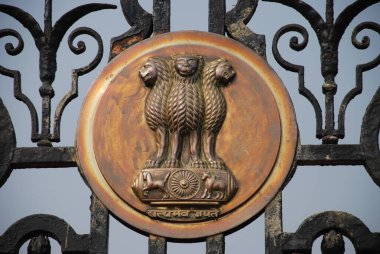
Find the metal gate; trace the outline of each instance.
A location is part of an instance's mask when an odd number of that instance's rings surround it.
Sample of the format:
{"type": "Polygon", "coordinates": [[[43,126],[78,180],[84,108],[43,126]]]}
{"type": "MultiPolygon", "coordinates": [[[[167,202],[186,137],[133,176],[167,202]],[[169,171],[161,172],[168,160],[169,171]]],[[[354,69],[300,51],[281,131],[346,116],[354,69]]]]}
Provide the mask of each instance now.
{"type": "MultiPolygon", "coordinates": [[[[315,117],[315,125],[305,124],[322,144],[311,144],[299,143],[293,168],[283,187],[290,182],[298,166],[310,166],[363,165],[375,184],[380,187],[380,161],[379,140],[380,118],[380,89],[377,84],[367,84],[377,87],[362,116],[346,115],[349,104],[365,89],[364,77],[367,72],[379,66],[380,55],[374,55],[365,63],[356,65],[354,85],[338,100],[333,101],[340,85],[335,79],[342,65],[338,60],[338,51],[343,37],[352,20],[368,9],[379,7],[380,0],[366,1],[354,1],[335,13],[333,0],[326,0],[325,16],[317,12],[312,5],[300,0],[240,0],[227,12],[226,0],[209,0],[208,19],[208,31],[227,36],[245,45],[265,59],[270,55],[284,69],[295,74],[298,91],[310,104],[315,117]],[[305,19],[309,29],[297,24],[289,24],[281,27],[273,36],[271,53],[267,47],[269,35],[256,33],[247,24],[264,2],[272,2],[273,6],[281,4],[293,9],[305,19]],[[290,32],[297,33],[300,38],[290,37],[289,47],[295,51],[303,51],[308,45],[310,37],[318,41],[320,53],[319,65],[322,77],[322,95],[325,101],[324,105],[317,100],[321,97],[312,86],[318,86],[317,82],[305,83],[305,66],[295,64],[281,53],[279,42],[282,36],[290,32]],[[353,144],[340,144],[345,137],[347,116],[361,122],[360,142],[353,144]]],[[[109,61],[131,46],[152,36],[170,32],[170,0],[153,0],[153,14],[144,10],[137,0],[120,0],[120,6],[108,4],[88,4],[79,6],[64,14],[53,24],[52,19],[52,0],[45,0],[44,24],[42,29],[35,18],[18,7],[0,4],[0,12],[12,17],[29,31],[39,52],[39,76],[41,84],[38,90],[42,103],[41,110],[24,91],[28,82],[22,79],[21,72],[13,69],[0,59],[0,73],[13,81],[13,96],[27,107],[31,123],[22,132],[31,131],[30,137],[36,147],[21,147],[16,145],[16,137],[13,124],[16,120],[11,118],[6,105],[0,99],[0,186],[4,185],[14,169],[56,168],[77,167],[75,144],[60,147],[61,133],[61,122],[66,108],[78,95],[80,77],[94,70],[102,60],[104,51],[102,38],[96,31],[88,27],[80,27],[72,30],[68,37],[69,49],[78,55],[86,51],[86,44],[81,41],[73,45],[79,35],[88,35],[96,41],[98,48],[95,58],[87,65],[71,71],[71,89],[61,98],[55,98],[55,75],[57,71],[57,52],[66,33],[77,21],[92,12],[118,8],[122,12],[131,28],[123,34],[112,39],[109,54],[109,61]]],[[[265,253],[311,253],[314,241],[323,235],[321,247],[322,253],[345,253],[343,235],[351,241],[357,254],[380,253],[380,232],[372,232],[362,221],[353,214],[337,211],[327,211],[307,217],[295,232],[285,232],[283,228],[282,190],[276,196],[262,212],[265,213],[265,253]]],[[[107,253],[109,237],[109,210],[92,194],[90,208],[91,216],[90,233],[79,234],[64,220],[54,215],[36,214],[25,217],[12,224],[0,237],[0,253],[17,253],[22,245],[29,240],[28,253],[51,253],[49,238],[55,239],[61,247],[62,253],[107,253]]],[[[354,27],[351,35],[352,45],[359,50],[364,50],[374,43],[368,36],[358,36],[364,30],[372,31],[377,37],[380,33],[380,25],[370,20],[361,23],[354,27]]],[[[17,30],[0,27],[0,38],[13,37],[14,42],[4,44],[7,55],[15,56],[21,53],[24,47],[23,37],[17,30]]],[[[194,239],[189,242],[206,241],[206,253],[225,253],[225,235],[230,231],[204,239],[194,239]]],[[[167,241],[182,241],[149,234],[149,253],[167,253],[167,241]]],[[[299,124],[307,117],[301,114],[297,116],[299,124]]],[[[0,93],[1,99],[8,98],[12,95],[0,93]]],[[[296,85],[284,82],[289,90],[296,85]]],[[[113,22],[107,20],[104,29],[113,22]]],[[[255,249],[248,252],[256,253],[255,249]]],[[[2,201],[2,206],[8,205],[2,201]]]]}

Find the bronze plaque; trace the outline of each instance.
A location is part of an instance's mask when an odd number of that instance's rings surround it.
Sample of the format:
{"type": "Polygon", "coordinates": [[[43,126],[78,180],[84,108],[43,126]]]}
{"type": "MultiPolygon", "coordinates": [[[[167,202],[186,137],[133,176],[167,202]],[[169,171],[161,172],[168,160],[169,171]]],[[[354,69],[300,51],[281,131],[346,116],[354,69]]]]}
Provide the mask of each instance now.
{"type": "Polygon", "coordinates": [[[174,238],[196,238],[216,234],[236,227],[259,213],[279,191],[292,166],[297,145],[297,127],[293,107],[283,83],[265,61],[240,43],[218,35],[204,32],[187,31],[160,35],[132,46],[110,62],[97,79],[85,99],[77,129],[77,147],[78,161],[82,172],[92,190],[112,213],[135,228],[152,234],[174,238]]]}

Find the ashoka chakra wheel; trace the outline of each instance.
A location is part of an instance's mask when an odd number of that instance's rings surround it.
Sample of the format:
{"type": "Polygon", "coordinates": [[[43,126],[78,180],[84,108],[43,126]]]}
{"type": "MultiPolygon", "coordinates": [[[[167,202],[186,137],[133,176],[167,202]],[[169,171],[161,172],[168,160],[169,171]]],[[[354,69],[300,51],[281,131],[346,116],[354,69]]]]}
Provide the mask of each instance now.
{"type": "Polygon", "coordinates": [[[173,172],[170,177],[168,183],[169,191],[172,196],[179,199],[189,199],[195,196],[198,192],[200,188],[200,182],[199,178],[194,172],[187,170],[179,170],[174,172],[173,172]]]}

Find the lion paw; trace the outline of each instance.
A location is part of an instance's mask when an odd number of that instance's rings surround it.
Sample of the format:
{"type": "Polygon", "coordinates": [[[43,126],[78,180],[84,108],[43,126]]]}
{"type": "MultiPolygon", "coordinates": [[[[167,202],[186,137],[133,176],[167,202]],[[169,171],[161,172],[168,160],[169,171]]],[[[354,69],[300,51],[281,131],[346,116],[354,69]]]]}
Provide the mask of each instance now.
{"type": "Polygon", "coordinates": [[[207,163],[201,160],[195,160],[197,161],[192,161],[190,165],[190,167],[195,168],[207,168],[207,163]]]}
{"type": "Polygon", "coordinates": [[[144,166],[144,168],[156,168],[160,167],[160,163],[159,161],[148,159],[150,160],[147,160],[144,166]]]}
{"type": "Polygon", "coordinates": [[[219,169],[225,170],[223,169],[225,169],[225,165],[223,161],[211,161],[209,162],[210,164],[210,168],[219,169]]]}
{"type": "Polygon", "coordinates": [[[164,166],[167,168],[179,168],[180,166],[180,161],[178,160],[173,159],[165,161],[164,166]]]}

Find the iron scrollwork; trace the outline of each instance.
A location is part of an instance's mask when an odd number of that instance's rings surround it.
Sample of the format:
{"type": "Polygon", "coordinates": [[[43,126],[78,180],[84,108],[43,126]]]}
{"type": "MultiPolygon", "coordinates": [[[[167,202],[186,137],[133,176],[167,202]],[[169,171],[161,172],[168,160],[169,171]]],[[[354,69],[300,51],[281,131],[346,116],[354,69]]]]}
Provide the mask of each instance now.
{"type": "MultiPolygon", "coordinates": [[[[306,29],[298,25],[289,25],[281,28],[274,38],[273,45],[273,54],[280,65],[286,69],[294,72],[298,72],[299,76],[299,92],[310,101],[314,108],[316,116],[316,137],[321,138],[324,144],[337,144],[339,139],[343,139],[345,134],[344,125],[345,112],[349,102],[357,95],[361,93],[362,83],[362,73],[375,67],[380,63],[379,56],[369,63],[357,66],[355,88],[348,92],[341,104],[338,117],[338,128],[335,127],[334,116],[335,112],[334,105],[334,96],[337,90],[337,85],[335,82],[335,77],[338,72],[338,49],[340,41],[345,31],[353,18],[368,7],[380,1],[357,1],[346,7],[334,23],[333,0],[327,0],[326,7],[326,21],[309,5],[301,0],[281,1],[283,0],[264,0],[264,1],[281,3],[294,9],[304,16],[310,24],[317,36],[321,50],[320,56],[321,62],[321,72],[324,79],[322,90],[325,96],[325,117],[324,121],[325,127],[322,129],[322,116],[320,106],[314,96],[304,85],[304,76],[303,67],[291,64],[283,59],[279,53],[277,46],[279,39],[284,33],[292,31],[301,33],[304,37],[304,43],[297,46],[298,43],[296,37],[292,37],[290,45],[292,49],[299,51],[303,49],[307,45],[306,33],[306,29]]],[[[368,48],[369,44],[369,37],[364,37],[361,44],[355,38],[358,32],[366,28],[379,32],[379,25],[371,22],[364,22],[356,27],[353,32],[352,39],[354,46],[360,49],[368,48]]]]}
{"type": "MultiPolygon", "coordinates": [[[[20,71],[8,69],[0,65],[0,74],[13,78],[14,96],[17,100],[21,101],[27,106],[30,113],[31,119],[31,137],[33,141],[37,138],[38,128],[38,118],[36,109],[30,99],[22,92],[21,81],[21,75],[20,71]]],[[[15,37],[18,41],[16,48],[12,43],[7,43],[5,46],[6,51],[9,55],[13,56],[17,55],[22,52],[24,46],[24,42],[21,36],[17,31],[9,29],[0,30],[0,38],[7,36],[11,36],[15,37]]]]}
{"type": "Polygon", "coordinates": [[[354,216],[348,213],[331,211],[327,211],[309,217],[302,223],[295,233],[284,235],[281,246],[282,250],[286,253],[291,253],[296,251],[300,252],[311,253],[312,246],[315,239],[322,235],[324,235],[321,247],[323,254],[333,253],[328,251],[334,250],[334,253],[344,253],[344,244],[342,236],[345,236],[352,240],[354,246],[357,253],[376,253],[380,251],[380,247],[379,234],[371,232],[364,223],[354,216]]]}
{"type": "MultiPolygon", "coordinates": [[[[31,140],[41,146],[51,146],[51,142],[57,142],[60,140],[59,133],[59,125],[63,110],[69,101],[75,97],[77,88],[77,76],[85,74],[95,68],[100,61],[103,52],[103,48],[101,44],[100,36],[91,29],[87,29],[82,28],[73,32],[76,36],[80,34],[88,34],[97,40],[99,46],[97,55],[94,61],[87,67],[77,70],[73,72],[73,82],[71,91],[61,100],[56,112],[56,118],[54,122],[54,133],[51,133],[51,101],[54,96],[54,90],[52,86],[57,68],[56,59],[56,54],[63,37],[69,28],[78,20],[89,13],[105,9],[113,9],[117,6],[106,4],[88,4],[77,7],[68,12],[58,19],[54,26],[52,24],[52,0],[46,0],[45,4],[44,27],[43,31],[39,24],[31,15],[19,8],[12,6],[0,4],[0,12],[5,13],[19,21],[31,34],[40,53],[39,60],[41,85],[39,89],[40,95],[42,99],[41,130],[39,133],[38,118],[37,113],[33,104],[30,100],[21,90],[21,76],[20,72],[0,67],[0,73],[14,79],[15,95],[16,99],[20,100],[26,104],[30,112],[32,125],[31,134],[31,140]]],[[[23,48],[23,41],[19,33],[13,30],[8,29],[0,31],[0,38],[8,35],[16,37],[20,44],[15,48],[10,43],[6,44],[6,50],[8,54],[15,55],[21,52],[23,48]]],[[[69,45],[75,54],[82,53],[85,49],[83,42],[79,43],[81,49],[73,50],[69,36],[69,45]]]]}
{"type": "MultiPolygon", "coordinates": [[[[355,87],[350,90],[343,99],[340,108],[338,118],[338,122],[339,130],[342,136],[344,136],[345,122],[345,114],[347,106],[352,99],[357,95],[361,94],[363,87],[363,73],[372,69],[376,67],[380,64],[380,52],[374,59],[366,63],[360,64],[356,66],[356,80],[355,87]]],[[[363,22],[355,27],[352,33],[351,40],[353,45],[358,49],[362,50],[367,49],[370,45],[370,38],[367,36],[363,36],[361,41],[358,41],[357,36],[360,32],[366,29],[372,30],[380,36],[380,25],[376,23],[372,22],[363,22]]]]}
{"type": "Polygon", "coordinates": [[[58,217],[51,215],[40,214],[38,215],[33,215],[23,218],[12,225],[0,238],[1,253],[17,253],[17,251],[27,239],[32,238],[32,241],[36,241],[36,237],[43,233],[43,238],[47,241],[49,240],[45,238],[46,235],[51,237],[58,241],[61,244],[63,252],[74,251],[81,253],[86,251],[89,241],[88,235],[78,235],[68,223],[58,217]]]}
{"type": "Polygon", "coordinates": [[[77,234],[71,226],[67,222],[60,218],[52,215],[42,214],[30,215],[19,220],[9,227],[0,237],[0,253],[17,253],[25,241],[31,239],[28,246],[28,254],[39,253],[50,254],[50,237],[57,241],[61,246],[62,253],[92,253],[101,252],[105,253],[107,251],[108,235],[108,211],[94,195],[91,196],[91,229],[89,234],[77,234]]]}
{"type": "Polygon", "coordinates": [[[286,70],[298,73],[299,93],[309,100],[313,107],[316,115],[316,127],[317,137],[321,138],[322,128],[322,111],[318,101],[311,91],[305,86],[304,73],[304,66],[293,64],[287,61],[283,58],[279,52],[278,47],[278,43],[281,37],[285,34],[289,32],[296,32],[300,34],[303,38],[302,42],[299,42],[298,38],[294,36],[291,38],[289,44],[290,48],[296,51],[301,51],[307,47],[308,41],[309,36],[307,30],[303,27],[299,25],[295,24],[292,24],[281,27],[278,32],[274,36],[272,46],[272,50],[274,57],[279,64],[286,70]]]}
{"type": "MultiPolygon", "coordinates": [[[[326,19],[324,20],[311,6],[300,0],[285,1],[279,0],[263,0],[265,1],[281,3],[298,11],[310,24],[317,36],[321,49],[320,59],[321,63],[321,72],[325,81],[321,88],[325,96],[325,128],[322,127],[322,112],[321,107],[313,94],[304,85],[304,67],[293,64],[283,59],[278,49],[278,42],[281,36],[288,32],[297,32],[304,38],[300,44],[297,37],[291,37],[289,46],[296,51],[304,50],[308,42],[308,34],[305,28],[296,24],[285,25],[277,32],[273,40],[272,51],[277,62],[284,68],[290,71],[298,73],[299,93],[308,99],[314,108],[316,119],[316,137],[322,139],[323,145],[300,145],[297,162],[298,165],[356,165],[364,164],[369,174],[377,185],[379,185],[379,150],[378,141],[379,125],[378,116],[375,112],[378,107],[379,89],[376,93],[368,107],[363,120],[360,145],[337,145],[339,139],[343,139],[345,135],[345,114],[347,106],[352,99],[363,91],[362,76],[364,72],[374,68],[379,65],[379,55],[369,63],[356,65],[356,79],[355,86],[345,96],[340,105],[338,116],[338,125],[336,129],[334,121],[334,96],[338,87],[334,80],[338,72],[338,50],[340,41],[350,22],[363,10],[380,1],[356,1],[344,9],[334,22],[333,0],[326,0],[326,19]]],[[[267,221],[266,226],[270,228],[267,235],[268,253],[297,252],[310,252],[312,244],[317,237],[323,235],[323,239],[321,247],[322,253],[344,253],[344,243],[342,235],[349,237],[358,252],[364,250],[373,253],[377,252],[379,247],[374,245],[378,240],[378,233],[370,233],[363,223],[351,215],[337,212],[328,212],[316,215],[307,219],[294,234],[284,233],[282,227],[271,226],[272,221],[282,220],[281,204],[281,194],[266,210],[267,221]],[[326,221],[334,222],[339,220],[339,225],[326,225],[326,221]],[[304,244],[297,244],[296,241],[303,241],[304,244]],[[274,238],[275,244],[271,244],[274,238]]],[[[369,29],[379,33],[379,25],[372,22],[363,22],[354,28],[351,36],[352,44],[359,49],[365,49],[369,47],[370,41],[369,37],[365,36],[359,41],[356,36],[365,29],[369,29]]]]}
{"type": "Polygon", "coordinates": [[[109,59],[112,59],[126,49],[134,44],[147,38],[152,34],[153,28],[153,16],[142,8],[137,0],[121,0],[120,2],[124,16],[128,23],[131,27],[128,31],[119,36],[112,38],[111,42],[111,46],[109,59]]]}
{"type": "Polygon", "coordinates": [[[90,28],[85,27],[81,27],[76,29],[69,35],[68,39],[68,43],[71,50],[74,54],[83,54],[86,50],[86,44],[82,41],[77,42],[76,46],[73,45],[74,40],[81,35],[88,35],[95,39],[98,45],[98,51],[95,57],[90,64],[81,68],[72,70],[72,81],[71,90],[62,98],[57,107],[55,112],[54,123],[54,131],[52,141],[59,142],[60,140],[60,124],[63,112],[66,106],[74,99],[78,96],[78,77],[90,72],[97,67],[101,60],[103,55],[103,44],[100,36],[97,32],[90,28]]]}
{"type": "Polygon", "coordinates": [[[236,6],[225,14],[225,23],[226,29],[228,36],[235,40],[239,41],[245,45],[250,48],[259,55],[265,58],[266,56],[266,49],[265,36],[261,34],[257,34],[252,31],[247,25],[247,24],[251,19],[255,12],[258,4],[258,0],[238,0],[236,6]]]}
{"type": "MultiPolygon", "coordinates": [[[[66,105],[77,96],[78,86],[78,77],[92,71],[99,63],[103,55],[103,47],[100,35],[90,28],[84,27],[76,28],[69,36],[68,43],[72,53],[81,54],[86,50],[85,42],[79,41],[75,47],[72,42],[80,35],[88,35],[96,40],[98,47],[98,51],[94,59],[89,65],[72,71],[72,84],[71,89],[61,100],[56,110],[52,134],[50,130],[50,106],[54,93],[52,86],[57,68],[56,63],[56,54],[63,37],[70,27],[78,20],[89,13],[105,9],[113,9],[117,6],[106,4],[88,4],[77,7],[65,14],[52,26],[52,0],[45,0],[44,30],[42,30],[36,20],[29,14],[19,8],[7,5],[0,4],[0,12],[7,14],[21,23],[31,34],[40,55],[39,61],[41,86],[39,90],[42,98],[42,125],[39,133],[39,128],[37,110],[27,95],[23,93],[21,83],[21,73],[17,70],[13,70],[0,66],[0,74],[13,78],[14,97],[22,102],[28,107],[31,118],[31,138],[33,142],[38,142],[38,148],[17,148],[13,125],[5,106],[0,100],[0,125],[2,140],[0,163],[0,185],[4,184],[13,169],[17,168],[62,167],[76,167],[74,147],[63,147],[51,148],[51,142],[60,142],[60,123],[62,114],[66,105]]],[[[50,253],[50,246],[49,237],[56,239],[61,246],[63,252],[90,253],[97,251],[106,252],[108,235],[108,211],[93,195],[91,207],[91,230],[89,234],[79,235],[75,233],[71,226],[59,218],[51,215],[34,215],[23,218],[12,225],[0,238],[0,253],[16,253],[24,242],[31,238],[28,248],[28,253],[50,253]]],[[[6,53],[12,56],[18,55],[24,49],[24,42],[21,35],[13,29],[2,29],[0,33],[0,38],[11,36],[17,39],[17,44],[5,43],[6,53]]]]}

